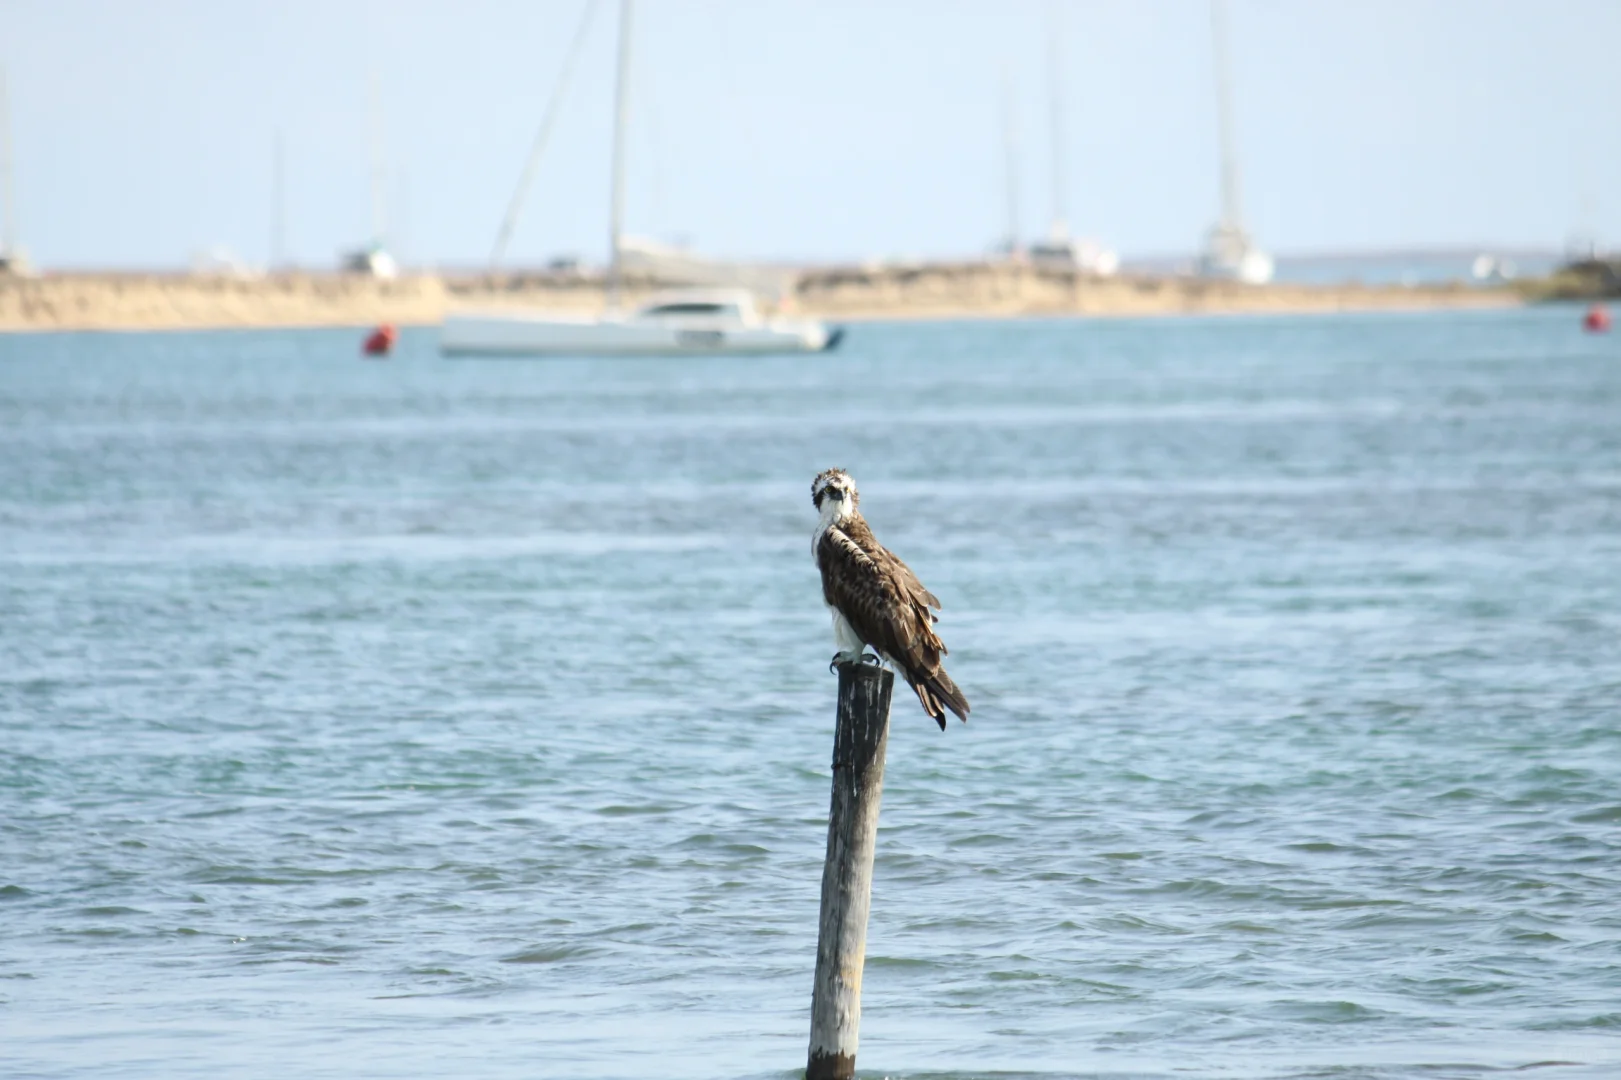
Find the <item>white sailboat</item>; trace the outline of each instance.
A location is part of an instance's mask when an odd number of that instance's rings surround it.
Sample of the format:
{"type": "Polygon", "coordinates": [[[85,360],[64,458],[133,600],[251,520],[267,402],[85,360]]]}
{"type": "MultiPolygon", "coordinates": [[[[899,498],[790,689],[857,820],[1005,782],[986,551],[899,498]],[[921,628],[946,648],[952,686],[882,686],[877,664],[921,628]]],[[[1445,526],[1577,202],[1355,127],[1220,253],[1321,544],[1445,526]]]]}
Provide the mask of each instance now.
{"type": "Polygon", "coordinates": [[[1063,65],[1059,54],[1061,31],[1057,6],[1049,6],[1047,66],[1052,147],[1051,153],[1053,216],[1047,237],[1032,244],[1027,254],[1034,264],[1077,269],[1082,273],[1105,277],[1114,275],[1120,266],[1117,252],[1094,240],[1071,237],[1064,209],[1065,176],[1064,163],[1065,126],[1063,118],[1064,93],[1060,78],[1063,65]]]}
{"type": "Polygon", "coordinates": [[[386,239],[388,231],[385,195],[387,180],[386,154],[384,149],[382,95],[377,71],[374,67],[369,74],[369,136],[371,163],[371,180],[372,242],[343,254],[341,262],[342,268],[347,273],[364,275],[390,281],[399,276],[399,265],[389,250],[386,239]]]}
{"type": "Polygon", "coordinates": [[[993,251],[1016,263],[1024,260],[1025,252],[1020,223],[1019,204],[1019,175],[1018,164],[1019,150],[1016,123],[1015,97],[1012,71],[1004,71],[1002,87],[1002,144],[1007,225],[1004,240],[993,251]]]}
{"type": "Polygon", "coordinates": [[[441,352],[456,355],[567,355],[771,354],[824,351],[837,346],[843,329],[829,329],[817,321],[768,318],[758,313],[752,293],[739,289],[683,289],[660,293],[630,312],[610,311],[597,316],[515,312],[450,314],[445,317],[441,332],[441,352]]]}
{"type": "Polygon", "coordinates": [[[1211,0],[1212,34],[1215,66],[1221,162],[1222,217],[1208,234],[1199,269],[1203,276],[1233,279],[1250,284],[1263,284],[1273,279],[1274,261],[1270,255],[1256,247],[1241,223],[1239,178],[1234,141],[1223,0],[1211,0]]]}
{"type": "Polygon", "coordinates": [[[546,312],[468,311],[447,313],[441,325],[440,348],[446,355],[594,355],[769,354],[824,351],[837,345],[843,333],[816,320],[765,316],[759,312],[752,294],[743,289],[688,289],[659,294],[629,312],[621,307],[625,144],[628,122],[632,0],[621,0],[613,149],[610,225],[610,260],[606,285],[607,310],[598,315],[563,315],[546,312]]]}

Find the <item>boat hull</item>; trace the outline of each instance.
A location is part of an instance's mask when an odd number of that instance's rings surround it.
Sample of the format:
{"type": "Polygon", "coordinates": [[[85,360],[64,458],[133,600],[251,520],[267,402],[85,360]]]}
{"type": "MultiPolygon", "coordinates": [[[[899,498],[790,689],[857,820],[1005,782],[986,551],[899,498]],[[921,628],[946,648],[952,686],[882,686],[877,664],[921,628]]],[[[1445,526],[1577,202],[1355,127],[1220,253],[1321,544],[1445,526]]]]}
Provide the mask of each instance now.
{"type": "Polygon", "coordinates": [[[440,351],[451,356],[570,356],[757,355],[819,352],[836,346],[843,333],[813,321],[772,320],[750,325],[719,325],[699,321],[662,323],[501,313],[466,313],[447,315],[441,327],[440,351]]]}

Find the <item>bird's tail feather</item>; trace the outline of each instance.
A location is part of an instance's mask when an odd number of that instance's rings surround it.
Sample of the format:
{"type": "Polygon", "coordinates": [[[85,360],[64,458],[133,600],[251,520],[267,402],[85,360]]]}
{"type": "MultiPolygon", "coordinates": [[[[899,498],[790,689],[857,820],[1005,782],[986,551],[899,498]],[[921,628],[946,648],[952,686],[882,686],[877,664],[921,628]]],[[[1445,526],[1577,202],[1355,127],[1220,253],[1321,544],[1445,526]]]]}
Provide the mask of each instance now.
{"type": "Polygon", "coordinates": [[[967,699],[942,667],[915,679],[908,672],[908,680],[916,693],[925,712],[937,722],[942,730],[946,728],[945,711],[948,708],[965,722],[970,709],[967,699]]]}

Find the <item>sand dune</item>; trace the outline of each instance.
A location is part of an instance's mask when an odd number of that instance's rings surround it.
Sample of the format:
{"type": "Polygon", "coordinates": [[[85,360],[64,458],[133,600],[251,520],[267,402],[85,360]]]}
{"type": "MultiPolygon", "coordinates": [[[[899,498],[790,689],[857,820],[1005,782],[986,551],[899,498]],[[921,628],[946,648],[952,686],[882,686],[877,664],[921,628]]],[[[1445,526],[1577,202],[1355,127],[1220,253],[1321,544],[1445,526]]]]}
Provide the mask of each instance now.
{"type": "MultiPolygon", "coordinates": [[[[401,325],[431,325],[453,308],[521,307],[563,311],[595,311],[604,304],[601,280],[577,275],[415,275],[387,282],[357,275],[288,273],[256,277],[101,273],[0,277],[0,331],[155,329],[401,325]]],[[[1251,285],[1176,277],[1121,277],[1102,279],[1016,264],[942,263],[911,267],[823,268],[800,272],[778,306],[795,312],[839,318],[983,317],[1073,314],[1100,316],[1235,312],[1292,312],[1509,306],[1522,302],[1515,291],[1461,286],[1251,285]]],[[[628,302],[653,291],[653,282],[630,282],[628,302]]]]}

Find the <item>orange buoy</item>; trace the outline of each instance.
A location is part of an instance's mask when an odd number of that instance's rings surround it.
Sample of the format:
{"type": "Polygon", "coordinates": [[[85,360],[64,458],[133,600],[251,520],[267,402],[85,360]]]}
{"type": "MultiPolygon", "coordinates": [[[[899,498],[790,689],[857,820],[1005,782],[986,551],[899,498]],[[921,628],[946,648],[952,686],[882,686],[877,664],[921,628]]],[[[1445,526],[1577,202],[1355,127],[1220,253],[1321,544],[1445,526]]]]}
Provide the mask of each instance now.
{"type": "Polygon", "coordinates": [[[1606,307],[1602,304],[1595,303],[1588,308],[1583,319],[1583,329],[1589,332],[1600,333],[1609,331],[1611,327],[1611,317],[1606,307]]]}
{"type": "Polygon", "coordinates": [[[386,357],[390,353],[397,338],[397,329],[391,324],[381,324],[364,341],[362,349],[364,355],[368,357],[386,357]]]}

